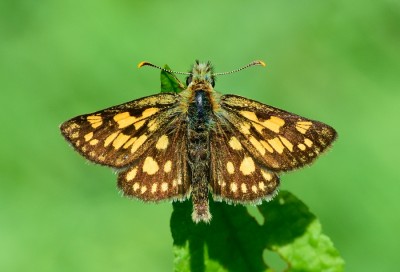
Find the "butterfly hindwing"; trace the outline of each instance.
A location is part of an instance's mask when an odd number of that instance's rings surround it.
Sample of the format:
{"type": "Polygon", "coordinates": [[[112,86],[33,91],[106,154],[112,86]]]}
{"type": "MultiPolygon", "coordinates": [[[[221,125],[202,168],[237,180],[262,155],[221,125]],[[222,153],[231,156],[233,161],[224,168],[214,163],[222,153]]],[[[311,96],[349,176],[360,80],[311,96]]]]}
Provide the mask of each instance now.
{"type": "Polygon", "coordinates": [[[246,98],[234,95],[225,95],[221,97],[220,103],[222,110],[218,114],[219,117],[230,123],[236,132],[238,139],[257,161],[267,168],[274,171],[286,171],[301,167],[314,161],[320,153],[324,151],[329,147],[336,137],[336,131],[331,127],[323,123],[305,118],[246,98]]]}
{"type": "Polygon", "coordinates": [[[117,168],[121,168],[129,164],[141,156],[148,148],[154,144],[157,139],[154,135],[158,134],[174,120],[176,111],[176,106],[179,102],[179,95],[172,93],[163,93],[136,100],[93,113],[79,116],[67,121],[61,125],[61,131],[64,136],[78,152],[88,159],[96,163],[117,168]]]}
{"type": "Polygon", "coordinates": [[[118,185],[122,190],[125,195],[135,197],[147,201],[158,201],[166,199],[178,199],[182,201],[187,197],[190,190],[187,167],[187,153],[183,151],[186,145],[186,124],[182,121],[178,121],[173,125],[169,126],[158,138],[153,146],[148,149],[146,153],[135,161],[128,167],[118,174],[118,185]]]}
{"type": "Polygon", "coordinates": [[[210,185],[214,199],[237,203],[258,203],[262,200],[267,200],[272,198],[277,191],[279,184],[279,178],[277,174],[260,165],[244,147],[235,135],[235,130],[230,124],[222,122],[216,122],[211,134],[210,145],[211,167],[211,178],[210,185]]]}

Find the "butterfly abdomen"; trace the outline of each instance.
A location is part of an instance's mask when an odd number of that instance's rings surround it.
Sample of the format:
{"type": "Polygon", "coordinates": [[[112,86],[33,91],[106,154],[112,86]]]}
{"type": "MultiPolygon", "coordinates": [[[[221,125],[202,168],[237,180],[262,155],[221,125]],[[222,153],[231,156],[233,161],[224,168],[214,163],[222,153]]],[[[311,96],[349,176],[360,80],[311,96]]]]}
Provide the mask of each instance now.
{"type": "Polygon", "coordinates": [[[212,121],[212,108],[208,94],[202,90],[199,90],[195,92],[193,99],[190,103],[188,109],[187,121],[188,123],[187,139],[188,161],[191,174],[190,178],[192,190],[193,212],[192,216],[194,221],[204,221],[208,222],[211,218],[208,205],[208,184],[210,179],[209,162],[209,132],[210,124],[212,121]]]}

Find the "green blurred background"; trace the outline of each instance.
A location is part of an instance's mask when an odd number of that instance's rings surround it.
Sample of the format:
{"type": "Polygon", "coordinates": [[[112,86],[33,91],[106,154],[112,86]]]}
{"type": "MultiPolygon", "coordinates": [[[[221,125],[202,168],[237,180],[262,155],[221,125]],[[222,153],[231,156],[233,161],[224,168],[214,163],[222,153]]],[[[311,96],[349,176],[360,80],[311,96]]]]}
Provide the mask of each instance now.
{"type": "Polygon", "coordinates": [[[283,176],[282,186],[302,199],[321,220],[324,231],[333,241],[345,259],[347,271],[396,271],[399,265],[400,239],[398,151],[400,106],[400,1],[306,1],[146,1],[110,0],[66,1],[2,0],[0,6],[1,161],[0,172],[0,271],[172,271],[172,241],[169,229],[171,204],[147,204],[122,198],[116,187],[116,178],[111,170],[88,163],[70,148],[59,133],[58,124],[72,117],[159,92],[159,71],[148,68],[137,69],[136,64],[144,59],[159,65],[169,64],[175,70],[186,71],[196,58],[213,61],[217,72],[235,69],[254,59],[267,61],[267,68],[255,67],[239,73],[219,78],[216,87],[220,92],[243,95],[331,125],[336,128],[340,136],[333,149],[311,167],[283,176]]]}

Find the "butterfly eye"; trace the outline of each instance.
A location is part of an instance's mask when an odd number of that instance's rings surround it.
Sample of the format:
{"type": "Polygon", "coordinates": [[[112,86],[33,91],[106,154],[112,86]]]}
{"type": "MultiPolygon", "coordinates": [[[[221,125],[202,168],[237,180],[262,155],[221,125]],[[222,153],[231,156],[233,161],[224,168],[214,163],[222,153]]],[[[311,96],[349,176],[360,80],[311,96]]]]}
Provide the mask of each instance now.
{"type": "Polygon", "coordinates": [[[188,86],[192,81],[192,75],[189,75],[186,79],[186,85],[188,86]]]}
{"type": "Polygon", "coordinates": [[[210,79],[210,82],[213,88],[215,85],[215,80],[212,76],[210,79]]]}

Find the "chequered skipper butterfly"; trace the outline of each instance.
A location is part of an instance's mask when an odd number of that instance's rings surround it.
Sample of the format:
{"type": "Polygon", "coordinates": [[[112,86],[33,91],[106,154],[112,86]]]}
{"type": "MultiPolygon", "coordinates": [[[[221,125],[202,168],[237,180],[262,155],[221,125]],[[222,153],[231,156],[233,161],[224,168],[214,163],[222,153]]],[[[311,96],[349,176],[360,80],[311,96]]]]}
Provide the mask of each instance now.
{"type": "MultiPolygon", "coordinates": [[[[192,218],[196,223],[201,221],[209,222],[211,218],[208,201],[210,191],[214,200],[245,204],[259,204],[264,200],[270,200],[277,192],[279,184],[279,173],[295,169],[311,163],[335,140],[337,134],[333,128],[323,123],[305,118],[237,95],[221,95],[214,90],[215,76],[229,73],[214,73],[210,63],[200,63],[196,61],[191,71],[187,73],[187,86],[182,92],[161,93],[136,100],[89,114],[78,116],[62,124],[61,129],[63,135],[79,153],[92,162],[118,169],[118,185],[125,195],[148,201],[156,202],[169,199],[183,201],[191,196],[193,204],[192,218]]],[[[261,61],[255,61],[230,73],[255,65],[266,65],[261,61]]],[[[170,73],[176,73],[143,61],[139,66],[152,66],[170,73]]]]}

